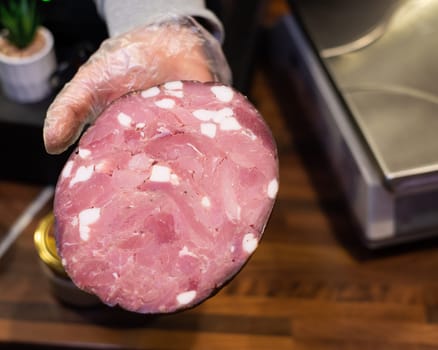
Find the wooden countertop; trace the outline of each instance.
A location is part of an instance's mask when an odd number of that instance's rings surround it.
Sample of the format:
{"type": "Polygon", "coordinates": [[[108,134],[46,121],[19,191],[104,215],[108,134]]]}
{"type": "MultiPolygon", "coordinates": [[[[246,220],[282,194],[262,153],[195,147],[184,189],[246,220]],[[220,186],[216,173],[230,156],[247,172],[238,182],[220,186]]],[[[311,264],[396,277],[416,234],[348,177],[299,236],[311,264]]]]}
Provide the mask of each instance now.
{"type": "MultiPolygon", "coordinates": [[[[285,122],[288,116],[280,109],[264,70],[257,70],[251,97],[269,123],[277,140],[280,154],[281,184],[277,202],[260,247],[241,273],[217,295],[192,310],[173,315],[154,317],[134,314],[102,306],[80,309],[61,304],[51,295],[48,282],[41,270],[33,243],[33,233],[40,218],[50,210],[50,204],[43,208],[0,262],[0,345],[10,349],[14,345],[27,349],[32,344],[38,348],[78,347],[108,349],[258,349],[341,350],[346,349],[423,350],[438,349],[438,284],[435,279],[438,268],[437,239],[372,252],[363,247],[357,238],[358,231],[349,219],[341,196],[314,141],[305,131],[296,128],[291,131],[285,122]]],[[[0,234],[4,233],[39,192],[41,187],[19,183],[0,182],[0,234]]]]}
{"type": "MultiPolygon", "coordinates": [[[[252,95],[256,105],[266,117],[276,137],[280,151],[281,183],[278,199],[261,245],[243,271],[217,295],[194,309],[174,315],[158,317],[143,316],[101,306],[87,309],[77,309],[60,304],[50,293],[48,282],[40,268],[32,237],[39,219],[51,209],[47,205],[25,230],[2,261],[0,271],[0,343],[29,343],[47,346],[76,346],[108,348],[187,349],[393,349],[438,349],[438,283],[434,280],[438,266],[437,240],[423,242],[373,253],[361,246],[356,237],[357,232],[348,219],[343,202],[312,139],[304,137],[300,130],[289,131],[285,123],[285,117],[278,106],[263,72],[257,71],[252,95]],[[297,146],[307,151],[297,152],[297,146]]],[[[3,234],[41,189],[37,186],[0,181],[0,228],[3,234]]]]}

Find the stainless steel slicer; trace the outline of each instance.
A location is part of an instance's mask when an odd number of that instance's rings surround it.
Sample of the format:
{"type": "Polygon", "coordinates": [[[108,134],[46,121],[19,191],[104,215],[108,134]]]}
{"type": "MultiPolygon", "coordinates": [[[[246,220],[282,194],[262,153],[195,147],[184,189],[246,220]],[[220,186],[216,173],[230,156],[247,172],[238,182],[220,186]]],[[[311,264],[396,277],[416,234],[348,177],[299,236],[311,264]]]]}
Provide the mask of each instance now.
{"type": "Polygon", "coordinates": [[[438,234],[438,2],[431,0],[352,1],[347,0],[320,1],[316,0],[291,0],[291,14],[282,18],[272,32],[272,54],[280,69],[289,73],[290,79],[304,84],[313,107],[311,118],[346,195],[350,206],[362,230],[364,240],[369,247],[376,247],[438,234]]]}

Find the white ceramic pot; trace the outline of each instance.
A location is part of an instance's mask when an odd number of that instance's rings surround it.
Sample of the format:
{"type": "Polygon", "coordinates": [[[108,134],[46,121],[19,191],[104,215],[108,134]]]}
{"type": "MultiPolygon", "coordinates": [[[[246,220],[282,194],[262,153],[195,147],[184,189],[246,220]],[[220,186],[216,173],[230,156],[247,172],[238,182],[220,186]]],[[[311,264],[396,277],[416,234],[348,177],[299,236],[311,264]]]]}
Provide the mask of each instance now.
{"type": "Polygon", "coordinates": [[[42,50],[28,57],[10,57],[0,53],[0,79],[2,86],[3,94],[15,101],[23,103],[37,102],[48,96],[51,92],[50,77],[56,68],[56,60],[54,50],[54,41],[53,36],[47,28],[41,27],[40,30],[45,38],[45,45],[42,50]]]}

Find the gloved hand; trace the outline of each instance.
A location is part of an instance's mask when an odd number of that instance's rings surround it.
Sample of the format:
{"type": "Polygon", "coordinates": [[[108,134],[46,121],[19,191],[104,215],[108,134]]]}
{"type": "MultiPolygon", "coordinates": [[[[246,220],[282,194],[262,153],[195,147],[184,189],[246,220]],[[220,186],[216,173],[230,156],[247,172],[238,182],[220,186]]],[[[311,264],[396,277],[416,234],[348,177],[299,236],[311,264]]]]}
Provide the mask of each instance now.
{"type": "Polygon", "coordinates": [[[74,77],[57,96],[48,110],[43,130],[45,146],[48,153],[56,154],[64,151],[78,139],[85,125],[93,122],[112,101],[129,92],[143,89],[172,80],[219,81],[230,84],[231,76],[229,68],[218,41],[192,18],[172,16],[158,23],[139,28],[113,38],[107,39],[101,46],[79,70],[74,77]]]}

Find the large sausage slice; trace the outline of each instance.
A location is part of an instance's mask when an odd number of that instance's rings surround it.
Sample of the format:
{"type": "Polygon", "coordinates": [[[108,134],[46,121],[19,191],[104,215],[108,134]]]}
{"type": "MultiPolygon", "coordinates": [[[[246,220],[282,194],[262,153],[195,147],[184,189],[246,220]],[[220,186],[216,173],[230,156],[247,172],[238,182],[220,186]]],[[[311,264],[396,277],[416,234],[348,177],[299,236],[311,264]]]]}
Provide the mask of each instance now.
{"type": "Polygon", "coordinates": [[[65,269],[77,286],[98,296],[104,303],[143,313],[167,313],[194,306],[208,297],[239,271],[257,247],[273,206],[278,188],[278,165],[276,147],[270,131],[260,115],[246,98],[230,87],[212,83],[174,81],[123,97],[112,103],[82,137],[77,148],[64,167],[57,185],[54,207],[58,249],[65,269]]]}

